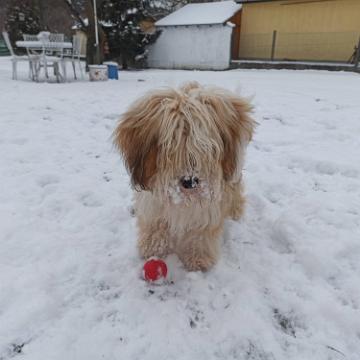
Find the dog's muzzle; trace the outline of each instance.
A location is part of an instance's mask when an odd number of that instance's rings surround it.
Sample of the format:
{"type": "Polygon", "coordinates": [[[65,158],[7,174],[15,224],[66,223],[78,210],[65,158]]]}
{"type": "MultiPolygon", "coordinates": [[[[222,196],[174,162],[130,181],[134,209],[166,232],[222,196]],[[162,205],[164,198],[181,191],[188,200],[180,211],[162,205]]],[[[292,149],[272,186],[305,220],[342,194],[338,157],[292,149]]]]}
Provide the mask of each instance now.
{"type": "Polygon", "coordinates": [[[185,189],[194,189],[198,187],[199,185],[199,178],[195,176],[182,176],[180,180],[180,185],[185,189]]]}

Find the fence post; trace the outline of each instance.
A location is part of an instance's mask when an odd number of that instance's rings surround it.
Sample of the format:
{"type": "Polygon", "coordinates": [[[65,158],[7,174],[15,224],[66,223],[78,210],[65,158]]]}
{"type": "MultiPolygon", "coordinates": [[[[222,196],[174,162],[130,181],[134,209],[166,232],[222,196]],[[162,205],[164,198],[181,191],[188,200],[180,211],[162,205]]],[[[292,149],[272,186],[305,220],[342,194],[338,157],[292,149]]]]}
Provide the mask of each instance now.
{"type": "Polygon", "coordinates": [[[354,65],[356,71],[358,68],[359,63],[360,59],[360,36],[359,39],[356,53],[355,58],[355,63],[354,65]]]}
{"type": "Polygon", "coordinates": [[[273,32],[272,40],[271,57],[271,61],[273,61],[275,56],[276,42],[277,36],[277,32],[275,29],[273,32]]]}

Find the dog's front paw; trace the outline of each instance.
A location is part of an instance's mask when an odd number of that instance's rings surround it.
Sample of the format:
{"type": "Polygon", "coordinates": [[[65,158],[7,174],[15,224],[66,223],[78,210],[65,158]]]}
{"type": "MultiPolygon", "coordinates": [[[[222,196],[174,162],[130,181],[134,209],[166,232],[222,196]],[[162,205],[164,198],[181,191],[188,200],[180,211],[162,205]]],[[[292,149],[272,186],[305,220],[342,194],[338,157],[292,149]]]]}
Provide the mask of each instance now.
{"type": "Polygon", "coordinates": [[[242,216],[244,212],[244,208],[243,203],[238,203],[240,204],[233,204],[233,205],[230,210],[230,214],[229,214],[231,219],[235,221],[239,221],[242,216]]]}
{"type": "Polygon", "coordinates": [[[189,254],[184,254],[184,255],[180,257],[185,267],[188,271],[206,271],[210,269],[216,263],[217,259],[214,257],[209,255],[189,254]]]}

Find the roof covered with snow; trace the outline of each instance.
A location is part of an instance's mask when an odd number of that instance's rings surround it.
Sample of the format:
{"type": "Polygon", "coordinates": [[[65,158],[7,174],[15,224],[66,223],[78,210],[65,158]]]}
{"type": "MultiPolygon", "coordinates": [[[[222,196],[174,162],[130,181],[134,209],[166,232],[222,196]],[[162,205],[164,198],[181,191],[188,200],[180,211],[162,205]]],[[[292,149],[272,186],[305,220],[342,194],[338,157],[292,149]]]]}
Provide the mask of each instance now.
{"type": "Polygon", "coordinates": [[[232,17],[235,13],[241,9],[241,5],[237,4],[233,0],[229,1],[225,1],[205,3],[188,4],[160,20],[155,23],[156,26],[169,26],[192,25],[220,24],[224,23],[232,17]]]}

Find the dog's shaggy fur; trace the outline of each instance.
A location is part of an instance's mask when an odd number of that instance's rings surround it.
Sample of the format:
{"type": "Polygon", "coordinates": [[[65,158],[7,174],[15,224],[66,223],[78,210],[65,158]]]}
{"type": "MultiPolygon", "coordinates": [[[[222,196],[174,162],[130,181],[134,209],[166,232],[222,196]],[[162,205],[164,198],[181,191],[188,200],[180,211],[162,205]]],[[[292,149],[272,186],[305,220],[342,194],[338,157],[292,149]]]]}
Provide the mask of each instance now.
{"type": "Polygon", "coordinates": [[[226,90],[201,86],[197,83],[189,83],[178,89],[167,89],[152,91],[134,103],[123,116],[114,133],[114,141],[121,153],[131,177],[133,187],[138,190],[135,194],[135,211],[138,221],[139,233],[138,246],[141,254],[145,259],[154,256],[163,257],[170,253],[176,253],[188,270],[207,270],[216,262],[219,254],[219,240],[222,234],[225,217],[237,219],[242,215],[244,204],[242,189],[241,173],[246,145],[251,139],[255,123],[250,116],[251,106],[247,101],[226,90]]]}

